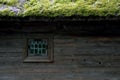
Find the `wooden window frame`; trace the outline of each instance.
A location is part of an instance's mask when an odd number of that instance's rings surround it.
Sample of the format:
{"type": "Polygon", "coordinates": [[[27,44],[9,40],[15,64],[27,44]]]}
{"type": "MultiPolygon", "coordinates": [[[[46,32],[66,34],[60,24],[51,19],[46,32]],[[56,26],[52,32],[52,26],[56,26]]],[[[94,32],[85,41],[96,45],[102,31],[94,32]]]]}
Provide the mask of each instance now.
{"type": "Polygon", "coordinates": [[[36,34],[38,35],[30,34],[32,35],[28,35],[25,40],[26,42],[25,43],[25,47],[23,57],[23,62],[53,62],[53,36],[50,34],[36,34]],[[48,54],[47,52],[48,56],[45,58],[44,58],[40,56],[28,56],[28,39],[47,39],[48,43],[48,54]]]}

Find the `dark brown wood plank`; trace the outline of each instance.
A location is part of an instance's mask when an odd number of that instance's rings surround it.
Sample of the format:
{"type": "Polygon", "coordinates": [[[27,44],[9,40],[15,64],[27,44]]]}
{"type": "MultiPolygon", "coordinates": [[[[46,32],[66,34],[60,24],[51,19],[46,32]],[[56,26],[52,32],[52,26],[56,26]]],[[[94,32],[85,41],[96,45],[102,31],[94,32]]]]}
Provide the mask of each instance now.
{"type": "Polygon", "coordinates": [[[20,38],[19,36],[15,36],[14,34],[11,39],[9,35],[7,38],[0,38],[0,80],[120,80],[119,73],[120,75],[120,38],[118,37],[87,37],[65,36],[54,36],[54,63],[23,63],[23,53],[25,40],[24,39],[25,36],[20,38]]]}

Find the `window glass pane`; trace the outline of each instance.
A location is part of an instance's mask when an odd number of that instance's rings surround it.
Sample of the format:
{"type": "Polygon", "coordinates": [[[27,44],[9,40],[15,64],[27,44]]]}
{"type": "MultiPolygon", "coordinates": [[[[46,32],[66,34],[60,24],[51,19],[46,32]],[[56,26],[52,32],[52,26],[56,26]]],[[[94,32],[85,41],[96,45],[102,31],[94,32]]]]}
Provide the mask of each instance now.
{"type": "Polygon", "coordinates": [[[28,39],[28,56],[44,56],[42,57],[47,56],[48,48],[48,43],[46,39],[28,39]]]}

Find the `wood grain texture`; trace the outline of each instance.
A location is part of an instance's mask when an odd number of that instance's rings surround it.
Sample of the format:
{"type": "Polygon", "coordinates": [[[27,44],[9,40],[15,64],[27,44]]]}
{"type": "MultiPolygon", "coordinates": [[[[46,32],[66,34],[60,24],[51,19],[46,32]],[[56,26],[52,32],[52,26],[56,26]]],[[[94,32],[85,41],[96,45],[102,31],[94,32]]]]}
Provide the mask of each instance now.
{"type": "Polygon", "coordinates": [[[12,38],[10,38],[10,36],[6,38],[0,38],[0,80],[120,80],[120,38],[118,37],[89,37],[65,36],[55,35],[54,38],[54,63],[23,63],[23,54],[25,42],[24,37],[22,39],[22,37],[18,39],[18,36],[12,36],[12,38]]]}

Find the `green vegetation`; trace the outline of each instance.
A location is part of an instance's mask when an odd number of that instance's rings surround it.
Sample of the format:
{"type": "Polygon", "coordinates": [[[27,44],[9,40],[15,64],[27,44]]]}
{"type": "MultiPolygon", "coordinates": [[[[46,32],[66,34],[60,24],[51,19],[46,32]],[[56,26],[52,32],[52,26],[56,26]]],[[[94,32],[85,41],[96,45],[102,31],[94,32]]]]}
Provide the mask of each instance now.
{"type": "Polygon", "coordinates": [[[30,16],[40,16],[49,17],[66,16],[120,16],[120,0],[25,0],[27,1],[23,0],[0,0],[0,16],[23,16],[21,17],[30,16]]]}
{"type": "Polygon", "coordinates": [[[10,5],[14,5],[19,1],[17,0],[0,0],[0,3],[10,5]]]}

